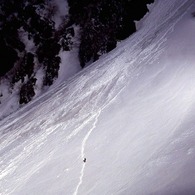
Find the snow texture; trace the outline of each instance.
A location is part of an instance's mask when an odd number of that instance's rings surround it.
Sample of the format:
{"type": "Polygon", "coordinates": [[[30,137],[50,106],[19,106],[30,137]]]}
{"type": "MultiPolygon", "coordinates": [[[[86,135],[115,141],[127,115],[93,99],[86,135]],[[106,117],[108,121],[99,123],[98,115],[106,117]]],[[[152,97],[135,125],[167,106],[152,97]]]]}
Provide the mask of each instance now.
{"type": "Polygon", "coordinates": [[[0,121],[0,194],[7,195],[55,194],[92,195],[100,194],[107,195],[113,194],[130,195],[168,195],[195,194],[195,130],[195,70],[194,61],[195,41],[194,37],[195,31],[195,20],[192,16],[195,6],[193,0],[157,0],[148,15],[141,21],[139,31],[128,39],[118,44],[117,48],[64,83],[55,86],[46,93],[10,116],[0,121]],[[83,157],[87,159],[86,163],[83,162],[83,157]]]}

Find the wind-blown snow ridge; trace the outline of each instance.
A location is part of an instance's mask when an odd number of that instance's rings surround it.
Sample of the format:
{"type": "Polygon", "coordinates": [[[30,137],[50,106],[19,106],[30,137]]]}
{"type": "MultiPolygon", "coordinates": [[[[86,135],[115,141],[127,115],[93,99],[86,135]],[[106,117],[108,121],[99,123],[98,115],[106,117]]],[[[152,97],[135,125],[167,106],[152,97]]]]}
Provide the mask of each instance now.
{"type": "MultiPolygon", "coordinates": [[[[85,151],[86,143],[93,130],[95,129],[98,119],[99,116],[101,112],[100,112],[96,115],[95,116],[95,120],[92,127],[88,132],[84,138],[82,142],[81,149],[81,159],[82,161],[85,157],[85,151]]],[[[77,186],[76,187],[75,191],[73,195],[77,195],[79,190],[79,188],[81,185],[83,181],[84,172],[86,164],[87,163],[83,163],[83,164],[80,174],[79,182],[77,186]]]]}

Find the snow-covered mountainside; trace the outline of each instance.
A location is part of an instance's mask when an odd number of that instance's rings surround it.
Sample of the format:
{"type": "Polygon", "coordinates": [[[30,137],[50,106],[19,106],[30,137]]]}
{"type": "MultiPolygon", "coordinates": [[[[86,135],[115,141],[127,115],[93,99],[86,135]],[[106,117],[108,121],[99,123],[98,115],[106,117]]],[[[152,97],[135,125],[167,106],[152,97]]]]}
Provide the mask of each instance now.
{"type": "Polygon", "coordinates": [[[135,21],[139,21],[148,11],[147,5],[154,2],[154,0],[124,0],[120,1],[114,0],[96,0],[90,1],[86,0],[82,1],[78,0],[21,0],[17,1],[11,0],[1,0],[0,9],[0,97],[0,108],[2,111],[0,114],[0,120],[16,110],[24,104],[26,104],[46,91],[52,84],[57,85],[61,82],[66,80],[84,67],[99,59],[100,56],[104,55],[115,48],[118,42],[128,37],[136,31],[135,21]]]}
{"type": "Polygon", "coordinates": [[[139,30],[126,40],[118,44],[117,48],[80,72],[64,83],[57,85],[18,111],[0,121],[0,194],[15,195],[38,194],[97,195],[101,194],[106,195],[114,194],[131,195],[172,195],[195,194],[195,140],[195,57],[194,53],[195,49],[195,19],[193,15],[195,8],[194,0],[158,0],[151,6],[150,11],[139,24],[139,30]],[[82,162],[85,157],[87,162],[82,162]]]}

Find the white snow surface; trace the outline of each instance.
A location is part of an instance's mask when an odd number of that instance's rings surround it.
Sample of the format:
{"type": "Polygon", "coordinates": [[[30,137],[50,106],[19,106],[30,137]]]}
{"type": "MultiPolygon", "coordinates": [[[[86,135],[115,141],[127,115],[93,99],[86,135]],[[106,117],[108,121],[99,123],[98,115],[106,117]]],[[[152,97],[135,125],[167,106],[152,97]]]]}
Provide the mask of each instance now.
{"type": "Polygon", "coordinates": [[[0,195],[36,195],[40,194],[55,195],[150,195],[184,195],[195,194],[195,61],[195,18],[191,17],[195,7],[193,0],[157,0],[148,15],[144,18],[138,32],[126,40],[120,43],[117,48],[64,83],[57,85],[48,92],[10,116],[0,121],[0,195]],[[82,161],[86,157],[86,164],[82,161]]]}

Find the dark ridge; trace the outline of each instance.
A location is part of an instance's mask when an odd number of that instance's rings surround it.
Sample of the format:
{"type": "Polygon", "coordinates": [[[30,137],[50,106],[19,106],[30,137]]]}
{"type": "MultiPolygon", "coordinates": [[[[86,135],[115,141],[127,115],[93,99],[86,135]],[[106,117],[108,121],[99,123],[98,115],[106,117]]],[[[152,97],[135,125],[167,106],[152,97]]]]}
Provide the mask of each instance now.
{"type": "Polygon", "coordinates": [[[131,0],[133,1],[125,0],[101,0],[97,1],[93,0],[68,0],[70,8],[69,13],[71,22],[81,26],[81,41],[79,49],[79,56],[81,67],[83,67],[90,61],[96,61],[101,55],[110,51],[116,47],[116,42],[126,38],[136,31],[135,20],[140,20],[148,11],[147,4],[155,2],[152,0],[131,0]]]}

